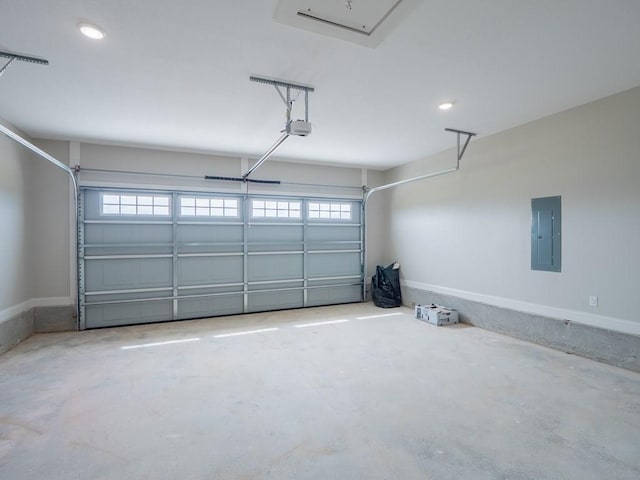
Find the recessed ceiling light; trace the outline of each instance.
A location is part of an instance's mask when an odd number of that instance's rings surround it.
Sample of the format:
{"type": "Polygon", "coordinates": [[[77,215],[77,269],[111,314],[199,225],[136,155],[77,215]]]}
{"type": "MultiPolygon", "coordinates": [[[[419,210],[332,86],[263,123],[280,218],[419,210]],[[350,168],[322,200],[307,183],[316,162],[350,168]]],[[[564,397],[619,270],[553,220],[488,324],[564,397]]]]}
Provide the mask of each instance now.
{"type": "Polygon", "coordinates": [[[106,35],[103,29],[98,26],[92,24],[86,23],[79,23],[78,27],[82,34],[92,39],[99,40],[103,39],[106,35]]]}
{"type": "Polygon", "coordinates": [[[448,110],[452,108],[453,107],[453,103],[451,102],[446,102],[441,104],[437,107],[441,110],[448,110]]]}

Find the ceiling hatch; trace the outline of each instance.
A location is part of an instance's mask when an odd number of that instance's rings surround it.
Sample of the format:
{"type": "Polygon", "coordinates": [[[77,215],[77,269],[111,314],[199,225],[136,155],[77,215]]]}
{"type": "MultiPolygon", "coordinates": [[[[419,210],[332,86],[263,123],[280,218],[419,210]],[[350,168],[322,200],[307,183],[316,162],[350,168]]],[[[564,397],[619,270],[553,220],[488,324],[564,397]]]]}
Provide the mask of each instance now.
{"type": "Polygon", "coordinates": [[[410,12],[420,0],[280,0],[277,5],[274,17],[279,22],[309,31],[371,47],[377,46],[410,12]]]}

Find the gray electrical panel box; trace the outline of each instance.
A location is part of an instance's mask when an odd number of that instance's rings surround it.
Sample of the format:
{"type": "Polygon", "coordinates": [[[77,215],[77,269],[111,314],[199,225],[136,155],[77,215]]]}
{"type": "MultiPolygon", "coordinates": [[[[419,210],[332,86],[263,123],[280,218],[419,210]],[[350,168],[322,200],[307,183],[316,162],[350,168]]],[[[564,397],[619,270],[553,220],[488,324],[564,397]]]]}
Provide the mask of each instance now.
{"type": "Polygon", "coordinates": [[[537,270],[559,272],[561,271],[561,196],[537,198],[532,199],[531,258],[531,270],[537,270]]]}

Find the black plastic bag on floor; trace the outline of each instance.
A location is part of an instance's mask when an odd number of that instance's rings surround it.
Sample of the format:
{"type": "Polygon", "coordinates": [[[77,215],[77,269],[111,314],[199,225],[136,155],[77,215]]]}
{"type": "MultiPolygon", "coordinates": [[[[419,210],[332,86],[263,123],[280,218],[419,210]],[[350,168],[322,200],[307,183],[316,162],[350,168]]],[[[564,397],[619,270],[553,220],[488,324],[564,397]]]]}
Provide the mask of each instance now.
{"type": "Polygon", "coordinates": [[[376,267],[376,273],[372,278],[372,299],[375,305],[382,308],[389,308],[402,306],[402,300],[399,277],[399,266],[395,262],[387,267],[379,266],[376,267]]]}

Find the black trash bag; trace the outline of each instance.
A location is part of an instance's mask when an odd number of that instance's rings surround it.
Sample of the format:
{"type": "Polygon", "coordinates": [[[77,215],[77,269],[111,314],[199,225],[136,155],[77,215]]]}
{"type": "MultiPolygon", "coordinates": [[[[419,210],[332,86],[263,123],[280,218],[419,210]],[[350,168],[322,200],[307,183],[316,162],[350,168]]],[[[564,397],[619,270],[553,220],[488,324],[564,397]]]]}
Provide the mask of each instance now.
{"type": "Polygon", "coordinates": [[[397,264],[393,263],[387,267],[377,266],[376,273],[372,278],[372,299],[375,305],[382,308],[391,308],[401,306],[402,300],[399,277],[399,270],[393,267],[397,264]]]}

